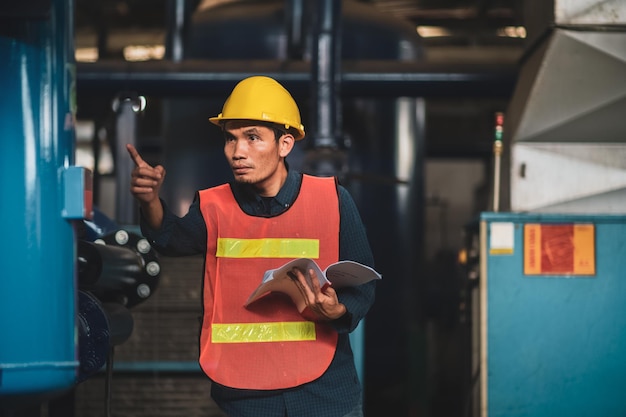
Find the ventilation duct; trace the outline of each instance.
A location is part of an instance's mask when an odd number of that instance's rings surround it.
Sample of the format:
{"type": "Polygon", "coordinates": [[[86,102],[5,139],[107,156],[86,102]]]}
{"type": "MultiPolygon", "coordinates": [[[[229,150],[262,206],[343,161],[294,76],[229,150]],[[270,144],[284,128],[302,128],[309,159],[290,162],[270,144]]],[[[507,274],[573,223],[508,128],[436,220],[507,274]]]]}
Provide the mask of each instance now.
{"type": "Polygon", "coordinates": [[[528,9],[541,10],[552,18],[534,12],[528,20],[529,38],[533,40],[533,47],[527,51],[508,113],[506,130],[511,148],[510,202],[512,211],[576,213],[626,213],[626,97],[626,1],[554,1],[549,8],[545,2],[529,1],[528,9]]]}

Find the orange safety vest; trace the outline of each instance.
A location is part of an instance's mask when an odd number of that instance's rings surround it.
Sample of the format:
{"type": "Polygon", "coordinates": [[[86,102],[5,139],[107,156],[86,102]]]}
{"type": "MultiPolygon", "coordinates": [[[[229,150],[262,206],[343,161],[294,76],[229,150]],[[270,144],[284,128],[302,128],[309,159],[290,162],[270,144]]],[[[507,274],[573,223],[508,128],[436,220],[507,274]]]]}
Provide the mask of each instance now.
{"type": "Polygon", "coordinates": [[[244,304],[249,296],[260,283],[266,270],[276,268],[293,259],[302,257],[315,259],[322,269],[339,259],[339,202],[336,184],[334,178],[321,178],[303,175],[301,189],[293,205],[280,215],[268,218],[251,216],[242,211],[235,199],[228,184],[200,191],[200,208],[207,226],[208,234],[203,293],[204,314],[200,340],[200,365],[209,378],[218,383],[233,388],[263,390],[291,388],[311,381],[324,374],[334,357],[338,335],[329,324],[308,321],[300,315],[290,298],[281,293],[272,293],[245,308],[244,304]]]}

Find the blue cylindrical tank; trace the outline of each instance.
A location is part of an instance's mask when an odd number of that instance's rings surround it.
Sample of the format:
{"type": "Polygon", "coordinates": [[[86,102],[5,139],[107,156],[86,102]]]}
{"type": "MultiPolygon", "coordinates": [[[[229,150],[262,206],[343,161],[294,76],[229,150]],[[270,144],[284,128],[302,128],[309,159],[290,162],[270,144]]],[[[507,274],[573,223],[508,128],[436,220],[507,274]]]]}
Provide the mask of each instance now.
{"type": "Polygon", "coordinates": [[[76,380],[77,356],[75,264],[76,260],[75,228],[67,218],[65,169],[73,163],[74,154],[73,91],[74,77],[72,0],[53,0],[49,17],[41,19],[4,19],[0,38],[0,92],[0,191],[0,228],[2,235],[0,242],[0,405],[10,404],[14,398],[26,398],[30,405],[38,397],[70,388],[76,380]]]}

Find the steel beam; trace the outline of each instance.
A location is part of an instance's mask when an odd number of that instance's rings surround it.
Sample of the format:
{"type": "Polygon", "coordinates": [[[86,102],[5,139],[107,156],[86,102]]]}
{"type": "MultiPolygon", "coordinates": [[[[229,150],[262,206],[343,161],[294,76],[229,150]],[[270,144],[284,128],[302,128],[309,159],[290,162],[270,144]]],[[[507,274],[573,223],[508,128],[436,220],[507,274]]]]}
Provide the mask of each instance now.
{"type": "MultiPolygon", "coordinates": [[[[251,60],[226,60],[222,61],[194,60],[184,60],[177,63],[170,61],[127,62],[123,61],[104,61],[93,63],[77,63],[77,90],[79,94],[95,94],[110,95],[120,91],[135,91],[142,95],[161,96],[204,96],[227,95],[236,83],[245,77],[253,75],[266,75],[276,79],[295,95],[306,96],[310,93],[311,72],[309,63],[301,61],[251,60]]],[[[343,61],[341,67],[341,97],[510,97],[516,82],[518,69],[515,64],[483,64],[382,61],[363,60],[359,61],[343,61]]]]}

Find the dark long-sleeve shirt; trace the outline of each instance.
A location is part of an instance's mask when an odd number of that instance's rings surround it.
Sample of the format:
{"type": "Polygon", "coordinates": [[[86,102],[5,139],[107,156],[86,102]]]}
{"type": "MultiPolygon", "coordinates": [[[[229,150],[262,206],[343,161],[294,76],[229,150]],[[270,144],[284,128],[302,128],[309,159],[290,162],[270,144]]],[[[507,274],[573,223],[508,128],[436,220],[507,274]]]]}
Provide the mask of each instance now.
{"type": "MultiPolygon", "coordinates": [[[[346,306],[347,314],[331,323],[339,334],[337,349],[333,360],[324,375],[312,382],[288,390],[262,391],[233,389],[213,383],[212,396],[219,406],[232,416],[298,416],[333,417],[342,416],[353,408],[361,396],[361,389],[357,376],[348,335],[365,315],[374,301],[375,281],[356,287],[350,287],[337,290],[339,301],[346,306]]],[[[199,199],[197,194],[186,215],[181,218],[173,214],[163,201],[164,217],[160,230],[152,230],[142,217],[141,222],[142,233],[151,241],[154,248],[165,255],[180,256],[206,253],[207,237],[207,228],[201,213],[199,199]]],[[[356,261],[374,267],[373,257],[359,213],[353,199],[344,187],[339,186],[340,218],[340,232],[339,259],[356,261]]],[[[231,183],[234,196],[241,209],[249,215],[269,217],[281,214],[297,199],[303,175],[290,169],[286,182],[275,197],[265,198],[255,193],[250,186],[237,183],[231,183]]]]}

